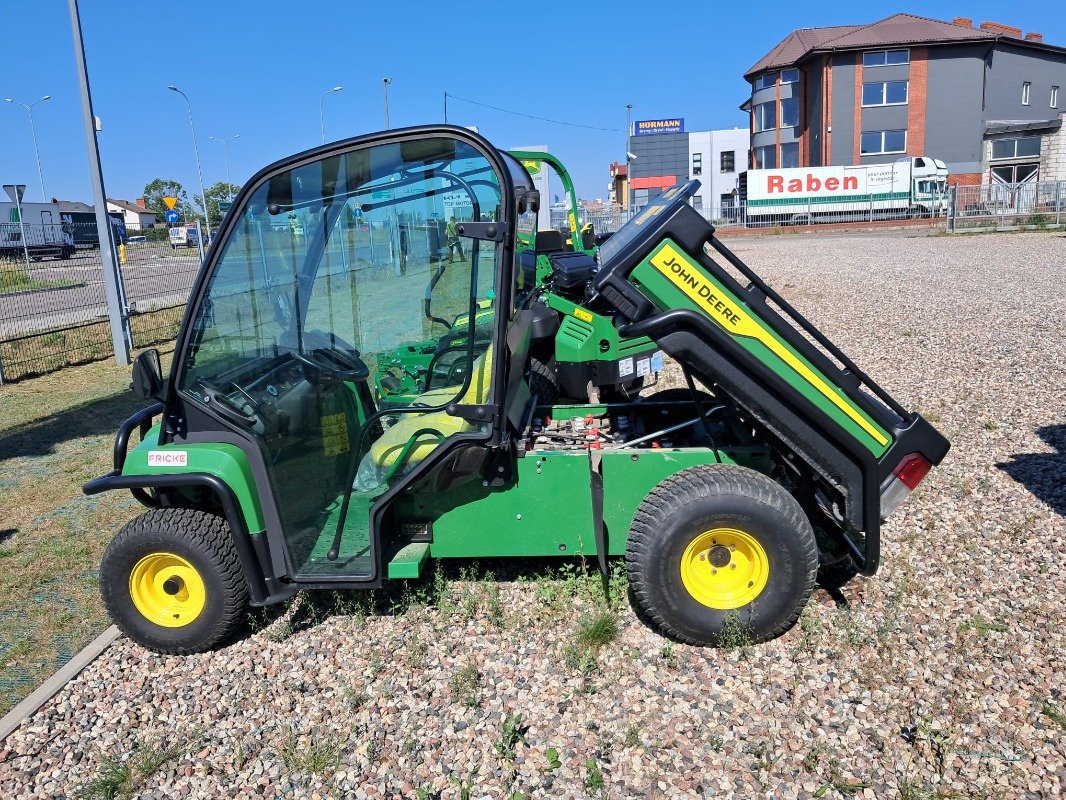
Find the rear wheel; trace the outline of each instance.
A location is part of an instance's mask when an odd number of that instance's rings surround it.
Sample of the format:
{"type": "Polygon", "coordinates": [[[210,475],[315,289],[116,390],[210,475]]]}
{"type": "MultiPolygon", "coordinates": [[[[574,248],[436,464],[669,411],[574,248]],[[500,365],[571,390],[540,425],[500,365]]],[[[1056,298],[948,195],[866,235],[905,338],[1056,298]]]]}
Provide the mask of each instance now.
{"type": "Polygon", "coordinates": [[[168,508],[151,510],[127,524],[111,541],[104,553],[100,572],[101,594],[106,607],[116,625],[130,638],[155,652],[181,654],[208,650],[233,635],[242,621],[248,601],[247,589],[226,521],[216,516],[194,509],[168,508]]]}
{"type": "Polygon", "coordinates": [[[798,618],[814,587],[818,569],[818,551],[812,527],[794,497],[765,475],[741,467],[717,465],[688,468],[668,477],[648,494],[639,508],[631,528],[626,551],[627,568],[637,607],[662,631],[673,638],[693,644],[732,644],[770,640],[784,633],[798,618]]]}

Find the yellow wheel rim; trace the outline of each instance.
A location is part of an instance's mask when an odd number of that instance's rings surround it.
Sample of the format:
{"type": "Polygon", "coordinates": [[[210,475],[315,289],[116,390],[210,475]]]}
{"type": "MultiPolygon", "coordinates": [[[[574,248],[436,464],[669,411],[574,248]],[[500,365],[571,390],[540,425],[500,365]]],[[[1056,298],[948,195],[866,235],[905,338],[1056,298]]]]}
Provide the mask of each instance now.
{"type": "Polygon", "coordinates": [[[682,583],[691,596],[701,604],[716,610],[737,609],[747,605],[757,598],[765,587],[769,576],[769,561],[765,550],[755,538],[745,532],[730,528],[716,528],[699,535],[692,540],[683,553],[680,567],[682,583]]]}
{"type": "Polygon", "coordinates": [[[159,552],[148,555],[138,561],[130,575],[130,594],[135,607],[149,621],[164,627],[177,628],[190,624],[202,613],[206,600],[206,589],[202,577],[189,561],[172,553],[159,552]]]}

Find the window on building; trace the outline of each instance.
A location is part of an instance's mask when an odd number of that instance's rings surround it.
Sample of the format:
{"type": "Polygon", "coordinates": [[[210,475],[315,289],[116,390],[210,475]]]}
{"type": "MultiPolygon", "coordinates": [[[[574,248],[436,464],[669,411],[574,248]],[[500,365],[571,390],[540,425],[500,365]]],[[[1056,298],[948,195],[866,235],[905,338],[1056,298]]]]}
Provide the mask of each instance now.
{"type": "Polygon", "coordinates": [[[781,72],[781,84],[788,84],[797,83],[799,80],[799,69],[786,69],[781,72]]]}
{"type": "Polygon", "coordinates": [[[882,82],[864,83],[862,90],[862,103],[864,107],[871,106],[900,105],[908,103],[908,81],[886,81],[882,82]]]}
{"type": "Polygon", "coordinates": [[[1026,106],[1030,105],[1031,82],[1027,81],[1022,83],[1022,90],[1021,99],[1022,105],[1026,106]]]}
{"type": "Polygon", "coordinates": [[[702,153],[692,153],[692,175],[697,176],[702,175],[702,153]]]}
{"type": "Polygon", "coordinates": [[[724,173],[731,173],[735,171],[735,151],[721,151],[720,156],[720,171],[724,173]]]}
{"type": "Polygon", "coordinates": [[[793,127],[799,125],[798,113],[799,105],[798,98],[793,97],[780,100],[780,127],[793,127]]]}
{"type": "Polygon", "coordinates": [[[909,50],[905,49],[901,50],[868,51],[863,53],[863,67],[871,67],[897,65],[909,63],[909,50]]]}
{"type": "Polygon", "coordinates": [[[754,148],[755,164],[755,168],[760,169],[773,169],[777,167],[776,154],[776,145],[768,145],[754,148]]]}
{"type": "Polygon", "coordinates": [[[1057,109],[1058,107],[1058,102],[1059,86],[1051,86],[1050,107],[1057,109]]]}
{"type": "Polygon", "coordinates": [[[772,88],[776,83],[778,73],[768,73],[760,76],[755,79],[755,90],[758,90],[768,88],[772,88]]]}
{"type": "Polygon", "coordinates": [[[693,209],[698,210],[702,210],[702,195],[695,195],[692,199],[692,205],[693,209]]]}
{"type": "Polygon", "coordinates": [[[874,155],[881,154],[902,153],[906,151],[906,130],[885,130],[883,131],[869,131],[861,133],[860,142],[860,151],[862,155],[874,155]]]}
{"type": "Polygon", "coordinates": [[[991,159],[995,160],[1034,157],[1040,157],[1040,137],[1035,136],[993,140],[992,145],[991,159]]]}
{"type": "Polygon", "coordinates": [[[776,129],[776,102],[767,102],[755,105],[753,110],[755,119],[755,132],[776,129]]]}
{"type": "Polygon", "coordinates": [[[780,147],[780,167],[784,168],[799,167],[799,142],[792,142],[790,143],[782,143],[780,147]]]}

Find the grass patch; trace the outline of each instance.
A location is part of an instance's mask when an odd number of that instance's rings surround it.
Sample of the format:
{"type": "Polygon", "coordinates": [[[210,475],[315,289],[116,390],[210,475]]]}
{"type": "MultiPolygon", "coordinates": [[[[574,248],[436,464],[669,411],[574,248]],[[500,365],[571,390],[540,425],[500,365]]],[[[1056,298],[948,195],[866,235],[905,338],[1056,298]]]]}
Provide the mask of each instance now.
{"type": "Polygon", "coordinates": [[[312,731],[309,741],[303,742],[294,729],[290,728],[287,736],[278,749],[278,755],[285,767],[290,771],[320,774],[337,768],[340,763],[342,744],[335,734],[324,734],[317,730],[312,731]]]}
{"type": "Polygon", "coordinates": [[[82,800],[120,800],[137,796],[139,790],[149,778],[170,762],[176,760],[188,751],[188,743],[183,740],[178,742],[163,746],[149,745],[138,747],[126,758],[112,756],[105,758],[96,777],[80,787],[74,796],[82,800]]]}
{"type": "Polygon", "coordinates": [[[129,493],[113,492],[89,498],[81,493],[81,484],[111,470],[113,437],[121,421],[143,405],[129,392],[130,370],[104,361],[0,387],[0,506],[4,511],[0,526],[3,553],[0,557],[0,593],[7,607],[21,609],[19,614],[0,615],[0,714],[5,713],[110,624],[99,600],[97,570],[104,547],[116,531],[141,510],[129,493]]]}
{"type": "Polygon", "coordinates": [[[614,613],[608,611],[588,615],[580,621],[575,638],[575,644],[581,649],[596,654],[603,647],[617,639],[619,632],[618,622],[614,613]]]}
{"type": "Polygon", "coordinates": [[[65,279],[44,279],[34,278],[29,275],[24,265],[13,265],[9,263],[0,265],[0,294],[5,294],[24,291],[30,291],[84,285],[78,282],[65,279]]]}
{"type": "Polygon", "coordinates": [[[479,672],[474,664],[470,663],[463,667],[453,675],[450,684],[452,692],[456,699],[471,708],[477,708],[480,704],[478,693],[481,677],[479,672]]]}

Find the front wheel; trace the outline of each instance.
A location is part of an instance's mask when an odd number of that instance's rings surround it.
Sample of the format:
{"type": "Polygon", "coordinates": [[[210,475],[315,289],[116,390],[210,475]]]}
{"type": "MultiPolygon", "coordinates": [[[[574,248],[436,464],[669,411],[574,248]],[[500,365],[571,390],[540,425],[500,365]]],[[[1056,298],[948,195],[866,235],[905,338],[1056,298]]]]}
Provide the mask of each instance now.
{"type": "Polygon", "coordinates": [[[710,465],[685,469],[664,480],[647,495],[638,510],[631,527],[626,550],[626,564],[635,602],[640,610],[663,632],[676,640],[699,645],[724,645],[770,640],[787,631],[800,615],[815,585],[819,565],[817,545],[811,525],[796,500],[786,490],[766,476],[745,467],[710,465]]]}
{"type": "Polygon", "coordinates": [[[241,624],[248,602],[247,588],[227,523],[215,515],[192,509],[168,508],[151,510],[131,521],[117,534],[105,550],[100,569],[101,597],[113,621],[127,636],[148,649],[162,653],[183,654],[211,649],[232,635],[241,624]]]}

